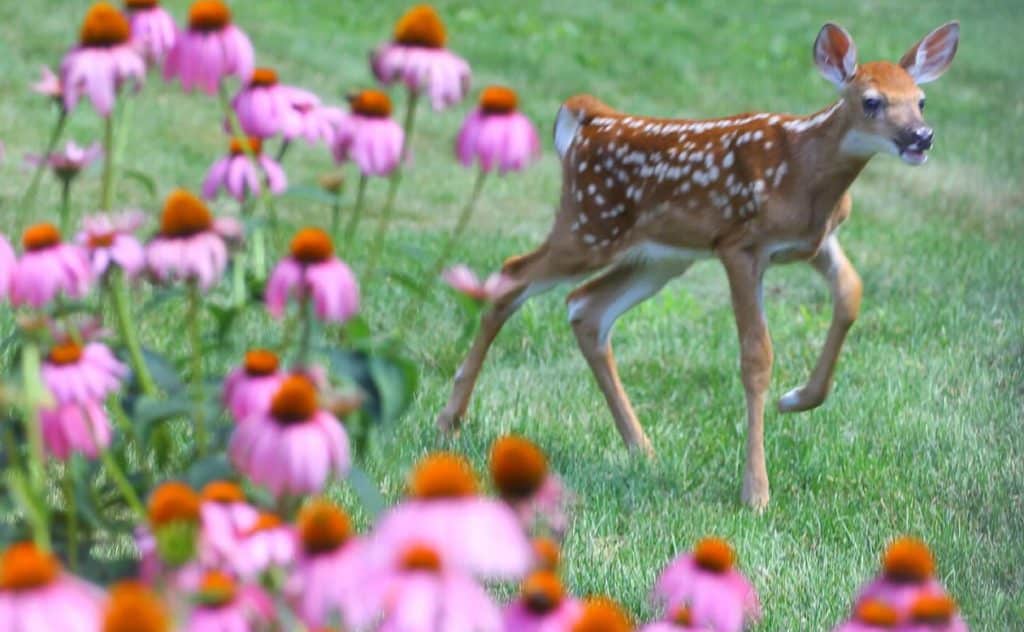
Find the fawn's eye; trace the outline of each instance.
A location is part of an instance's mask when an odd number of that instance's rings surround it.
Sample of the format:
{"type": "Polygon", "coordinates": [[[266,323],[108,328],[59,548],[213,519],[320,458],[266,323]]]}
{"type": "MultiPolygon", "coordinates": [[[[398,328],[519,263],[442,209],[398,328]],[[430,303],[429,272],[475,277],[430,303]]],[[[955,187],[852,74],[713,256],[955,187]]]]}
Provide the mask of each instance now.
{"type": "Polygon", "coordinates": [[[865,97],[862,102],[863,107],[866,114],[871,115],[877,114],[882,107],[882,100],[877,97],[865,97]]]}
{"type": "Polygon", "coordinates": [[[922,97],[919,101],[918,106],[919,104],[919,110],[923,112],[925,108],[926,104],[926,100],[922,97]]]}

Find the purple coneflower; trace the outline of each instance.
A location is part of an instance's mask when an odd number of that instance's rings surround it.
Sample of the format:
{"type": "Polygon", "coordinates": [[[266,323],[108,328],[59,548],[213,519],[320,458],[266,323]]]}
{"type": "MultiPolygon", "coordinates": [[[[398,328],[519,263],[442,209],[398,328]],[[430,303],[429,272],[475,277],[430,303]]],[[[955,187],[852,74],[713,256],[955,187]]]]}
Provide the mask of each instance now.
{"type": "Polygon", "coordinates": [[[206,484],[201,492],[200,519],[201,524],[200,539],[201,560],[205,563],[218,565],[227,564],[235,559],[240,542],[244,536],[256,523],[259,518],[259,511],[247,502],[241,486],[231,482],[218,480],[206,484]]]}
{"type": "Polygon", "coordinates": [[[33,166],[46,165],[51,169],[55,177],[62,182],[71,182],[80,172],[100,158],[103,154],[102,146],[98,143],[94,143],[87,148],[83,148],[73,141],[68,141],[63,150],[55,151],[45,156],[34,154],[26,154],[26,162],[33,166]]]}
{"type": "Polygon", "coordinates": [[[102,117],[110,116],[118,90],[123,84],[131,79],[137,88],[143,82],[145,74],[145,63],[130,41],[131,32],[128,20],[117,8],[106,2],[96,2],[88,11],[81,27],[80,43],[66,54],[61,64],[60,83],[63,87],[65,108],[69,111],[75,107],[83,94],[87,96],[102,117]]]}
{"type": "Polygon", "coordinates": [[[405,137],[402,127],[391,118],[391,101],[387,94],[376,90],[364,90],[350,97],[351,114],[338,122],[333,147],[334,157],[339,163],[350,159],[354,161],[363,175],[381,177],[390,175],[401,162],[405,137]]]}
{"type": "Polygon", "coordinates": [[[12,273],[16,264],[16,257],[13,249],[6,237],[0,233],[0,299],[4,298],[8,295],[12,273]]]}
{"type": "Polygon", "coordinates": [[[146,221],[144,215],[138,211],[129,211],[118,215],[100,214],[85,217],[82,222],[83,228],[76,237],[76,242],[87,251],[94,275],[100,279],[113,266],[120,267],[128,278],[136,278],[145,266],[145,255],[142,245],[133,233],[146,221]]]}
{"type": "Polygon", "coordinates": [[[572,624],[581,616],[582,605],[579,601],[566,593],[561,581],[554,572],[546,570],[532,572],[524,581],[519,596],[506,606],[504,610],[505,630],[520,632],[570,632],[572,624]]]}
{"type": "Polygon", "coordinates": [[[255,523],[242,535],[230,565],[241,578],[248,581],[254,580],[266,571],[274,567],[290,569],[295,561],[299,544],[295,528],[281,520],[277,515],[270,513],[261,513],[255,523]]]}
{"type": "Polygon", "coordinates": [[[526,530],[541,526],[561,537],[568,527],[568,510],[571,503],[570,495],[557,475],[549,471],[546,455],[533,442],[522,437],[507,435],[495,440],[491,448],[489,465],[492,479],[501,497],[520,517],[526,530]]]}
{"type": "Polygon", "coordinates": [[[304,228],[297,233],[291,243],[289,256],[282,259],[273,270],[267,284],[266,301],[268,311],[276,318],[283,318],[289,297],[295,296],[300,301],[312,300],[316,316],[324,322],[344,323],[357,313],[359,306],[359,289],[356,279],[348,266],[334,255],[332,241],[324,231],[317,228],[304,228]]]}
{"type": "Polygon", "coordinates": [[[478,302],[489,302],[501,296],[509,280],[500,273],[492,273],[485,281],[481,281],[471,269],[464,264],[457,264],[444,270],[442,277],[443,281],[456,291],[478,302]]]}
{"type": "Polygon", "coordinates": [[[882,602],[902,613],[906,612],[920,594],[944,594],[943,588],[935,577],[935,562],[929,547],[922,541],[912,537],[903,537],[895,540],[889,545],[882,557],[882,573],[862,588],[857,601],[870,600],[882,602]]]}
{"type": "Polygon", "coordinates": [[[133,45],[150,65],[158,65],[162,63],[174,45],[178,30],[173,18],[160,4],[159,0],[125,0],[125,6],[129,16],[131,33],[131,40],[133,45]]]}
{"type": "Polygon", "coordinates": [[[462,165],[469,167],[476,163],[483,172],[490,172],[496,169],[502,174],[512,171],[520,171],[537,159],[540,153],[540,143],[535,127],[527,117],[516,109],[518,100],[516,93],[507,87],[491,86],[482,91],[478,107],[471,111],[465,120],[456,140],[456,153],[462,165]]]}
{"type": "Polygon", "coordinates": [[[64,571],[56,557],[41,550],[32,542],[21,542],[9,545],[0,557],[0,628],[6,632],[66,632],[72,630],[93,630],[97,627],[82,623],[98,621],[102,610],[103,592],[95,586],[64,571]]]}
{"type": "Polygon", "coordinates": [[[232,23],[231,11],[222,0],[197,0],[190,7],[187,29],[179,34],[165,61],[164,68],[164,79],[179,78],[185,91],[190,91],[197,87],[211,95],[215,94],[222,79],[233,74],[241,81],[248,81],[252,75],[254,54],[252,45],[247,35],[232,23]]]}
{"type": "Polygon", "coordinates": [[[61,242],[61,233],[53,224],[41,223],[29,227],[23,234],[24,253],[14,266],[11,276],[9,293],[11,302],[16,306],[27,305],[40,309],[49,303],[59,294],[75,299],[84,297],[91,287],[92,275],[86,253],[78,245],[61,242]]]}
{"type": "Polygon", "coordinates": [[[157,594],[144,584],[133,580],[127,580],[115,584],[110,588],[109,597],[103,609],[100,628],[104,632],[170,632],[172,623],[168,609],[157,594]]]}
{"type": "Polygon", "coordinates": [[[238,121],[244,133],[250,136],[261,138],[267,138],[289,131],[292,137],[297,135],[301,124],[300,115],[293,106],[294,94],[295,89],[279,83],[277,73],[271,68],[256,68],[246,84],[232,100],[232,106],[238,117],[238,121]]]}
{"type": "Polygon", "coordinates": [[[225,236],[229,238],[236,236],[238,229],[234,220],[221,219],[215,220],[203,201],[186,190],[179,189],[172,192],[165,201],[159,233],[146,247],[147,266],[152,275],[160,282],[179,280],[195,281],[202,290],[206,291],[213,287],[223,274],[228,258],[225,236]]]}
{"type": "Polygon", "coordinates": [[[32,84],[32,90],[39,94],[49,97],[63,106],[63,90],[60,79],[49,67],[44,65],[41,69],[40,79],[36,82],[32,84]]]}
{"type": "Polygon", "coordinates": [[[231,139],[229,155],[216,160],[207,173],[202,187],[204,198],[214,199],[222,189],[240,202],[260,195],[265,181],[271,193],[282,194],[287,187],[287,178],[282,168],[276,161],[262,153],[262,143],[259,138],[251,137],[248,141],[251,154],[247,153],[242,141],[238,139],[231,139]]]}
{"type": "Polygon", "coordinates": [[[239,586],[235,579],[230,574],[217,570],[209,570],[204,573],[193,599],[195,606],[188,617],[182,632],[253,632],[264,629],[274,618],[274,607],[272,599],[258,587],[246,585],[239,586]]]}
{"type": "Polygon", "coordinates": [[[223,387],[223,401],[236,422],[243,422],[251,415],[267,412],[273,397],[280,385],[282,375],[279,371],[279,360],[276,354],[266,349],[251,349],[245,355],[243,365],[232,369],[225,379],[223,387]]]}

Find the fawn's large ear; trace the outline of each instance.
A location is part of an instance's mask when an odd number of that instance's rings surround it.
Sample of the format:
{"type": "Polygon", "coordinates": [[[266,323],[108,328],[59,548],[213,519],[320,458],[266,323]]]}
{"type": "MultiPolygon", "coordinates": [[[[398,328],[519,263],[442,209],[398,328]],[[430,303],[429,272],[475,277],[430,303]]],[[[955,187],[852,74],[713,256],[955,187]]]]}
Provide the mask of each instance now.
{"type": "Polygon", "coordinates": [[[856,47],[850,34],[840,26],[833,23],[826,23],[822,28],[817,37],[814,44],[814,57],[815,63],[822,75],[841,89],[853,76],[856,71],[856,47]]]}
{"type": "Polygon", "coordinates": [[[907,51],[900,61],[900,65],[905,69],[918,84],[922,84],[933,81],[938,78],[947,70],[953,59],[958,47],[960,27],[958,21],[952,21],[934,30],[907,51]]]}

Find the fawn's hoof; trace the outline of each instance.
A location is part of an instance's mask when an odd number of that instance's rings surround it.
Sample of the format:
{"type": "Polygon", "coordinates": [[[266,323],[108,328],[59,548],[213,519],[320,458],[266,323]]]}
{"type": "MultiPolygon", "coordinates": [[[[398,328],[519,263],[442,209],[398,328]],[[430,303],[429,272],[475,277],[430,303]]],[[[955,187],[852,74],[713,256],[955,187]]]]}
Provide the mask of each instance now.
{"type": "Polygon", "coordinates": [[[457,433],[462,424],[462,415],[458,412],[446,408],[438,415],[437,422],[437,427],[442,433],[451,434],[457,433]]]}
{"type": "Polygon", "coordinates": [[[769,488],[767,484],[754,481],[749,477],[745,477],[744,483],[741,496],[742,502],[756,512],[760,514],[767,508],[770,498],[769,488]]]}
{"type": "Polygon", "coordinates": [[[816,393],[811,393],[804,387],[799,387],[791,390],[779,398],[777,405],[780,412],[784,413],[801,412],[815,408],[824,402],[825,397],[816,393]]]}

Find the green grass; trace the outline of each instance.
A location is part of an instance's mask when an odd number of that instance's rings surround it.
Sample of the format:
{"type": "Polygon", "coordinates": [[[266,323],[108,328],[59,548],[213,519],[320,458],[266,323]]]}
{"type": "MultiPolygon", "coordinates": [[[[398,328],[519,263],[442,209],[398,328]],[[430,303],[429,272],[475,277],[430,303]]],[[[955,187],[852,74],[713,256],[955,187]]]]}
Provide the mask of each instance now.
{"type": "MultiPolygon", "coordinates": [[[[1022,10],[1015,2],[816,3],[770,6],[752,0],[630,3],[527,0],[517,3],[440,2],[453,47],[473,63],[476,87],[499,81],[520,89],[524,108],[546,132],[559,102],[575,92],[592,92],[620,109],[662,115],[713,116],[754,109],[811,112],[834,96],[810,64],[810,45],[822,21],[837,20],[855,36],[862,58],[897,58],[920,36],[951,17],[963,21],[962,46],[949,74],[928,88],[928,118],[937,130],[937,147],[928,165],[915,169],[878,157],[854,186],[855,208],[842,233],[845,249],[865,280],[865,304],[841,360],[833,394],[824,406],[808,414],[767,416],[767,450],[774,500],[765,515],[753,515],[737,501],[743,460],[744,411],[733,322],[723,273],[716,263],[703,264],[622,319],[614,334],[622,377],[659,456],[652,463],[628,458],[566,323],[561,290],[530,303],[503,331],[484,370],[464,433],[452,441],[438,436],[432,422],[448,396],[449,380],[466,347],[455,302],[439,287],[410,323],[393,322],[404,290],[384,281],[365,286],[365,315],[379,332],[403,328],[422,369],[422,385],[410,415],[376,446],[370,469],[392,497],[399,493],[407,466],[426,451],[447,447],[464,451],[482,465],[490,440],[510,430],[535,438],[579,497],[578,511],[566,548],[568,582],[575,593],[607,592],[623,600],[638,616],[650,617],[646,594],[662,564],[704,534],[718,533],[732,539],[766,606],[765,630],[824,630],[843,617],[857,585],[874,571],[883,544],[900,533],[916,533],[934,546],[942,576],[975,630],[1018,630],[1024,617],[1024,336],[1020,314],[1024,150],[1022,10]]],[[[236,1],[236,18],[252,35],[261,63],[276,65],[285,79],[337,100],[348,90],[371,83],[364,53],[387,33],[404,2],[236,1]]],[[[0,169],[0,213],[9,227],[26,180],[18,165],[22,151],[38,151],[54,115],[25,89],[42,63],[56,63],[87,1],[10,2],[0,27],[0,135],[10,154],[0,169]]],[[[415,159],[398,199],[399,225],[389,235],[384,266],[415,272],[420,253],[433,251],[472,186],[472,174],[453,164],[449,147],[466,106],[439,114],[422,110],[413,146],[415,159]]],[[[157,179],[161,196],[176,184],[196,188],[206,167],[223,148],[216,101],[151,82],[136,105],[127,158],[157,179]]],[[[547,138],[544,159],[525,174],[492,181],[457,257],[484,271],[538,243],[548,228],[559,186],[557,161],[547,138]]],[[[824,286],[806,266],[792,265],[768,273],[767,309],[776,351],[773,396],[801,383],[811,369],[828,325],[831,304],[824,286]]],[[[331,164],[325,150],[293,150],[286,165],[294,183],[310,183],[331,164]]],[[[296,224],[327,221],[327,209],[287,199],[279,207],[290,227],[275,237],[281,244],[296,224]]],[[[71,136],[81,141],[99,138],[100,126],[87,107],[72,120],[71,136]]],[[[98,171],[81,178],[75,207],[86,211],[98,195],[98,171]]],[[[157,211],[143,189],[122,178],[119,200],[157,211]]],[[[253,316],[239,332],[239,344],[267,340],[266,320],[253,316]]],[[[150,344],[171,348],[177,334],[154,319],[144,336],[150,344]]],[[[58,192],[50,183],[32,217],[53,216],[58,192]]],[[[369,247],[363,242],[344,254],[358,269],[369,247]]],[[[382,201],[384,182],[371,188],[371,210],[382,201]]],[[[167,3],[181,17],[186,2],[167,3]]]]}

